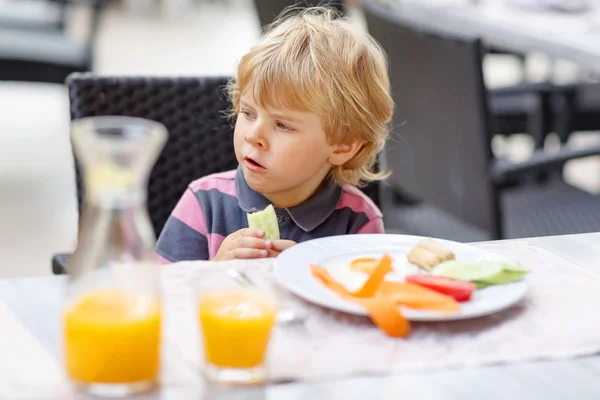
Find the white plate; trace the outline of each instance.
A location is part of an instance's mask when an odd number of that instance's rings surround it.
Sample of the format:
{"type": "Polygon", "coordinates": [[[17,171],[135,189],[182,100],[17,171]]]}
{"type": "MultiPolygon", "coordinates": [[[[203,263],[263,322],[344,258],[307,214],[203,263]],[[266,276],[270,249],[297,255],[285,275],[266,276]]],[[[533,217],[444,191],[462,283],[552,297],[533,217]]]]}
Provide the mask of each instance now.
{"type": "MultiPolygon", "coordinates": [[[[365,257],[381,257],[384,253],[389,254],[395,260],[404,260],[407,253],[424,237],[400,235],[348,235],[323,238],[300,243],[283,252],[276,258],[274,273],[276,280],[293,293],[309,301],[324,307],[359,315],[367,315],[366,311],[359,306],[341,299],[311,274],[310,265],[325,265],[338,261],[349,261],[353,259],[365,257]]],[[[518,302],[525,294],[527,287],[525,280],[508,284],[492,286],[484,289],[477,290],[469,301],[461,303],[461,312],[446,314],[402,307],[403,316],[413,321],[441,321],[467,319],[491,314],[507,308],[518,302]]],[[[440,239],[435,239],[454,253],[457,260],[500,260],[499,256],[481,249],[464,244],[440,239]]]]}

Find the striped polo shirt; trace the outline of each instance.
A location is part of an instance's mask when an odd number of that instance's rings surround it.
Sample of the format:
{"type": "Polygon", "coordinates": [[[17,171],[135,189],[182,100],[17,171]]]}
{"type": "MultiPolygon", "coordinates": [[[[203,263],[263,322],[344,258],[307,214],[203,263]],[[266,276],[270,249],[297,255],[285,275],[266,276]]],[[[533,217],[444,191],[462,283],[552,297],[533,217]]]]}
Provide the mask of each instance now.
{"type": "MultiPolygon", "coordinates": [[[[214,258],[226,236],[248,226],[247,213],[263,210],[270,204],[269,200],[249,187],[241,170],[239,169],[204,177],[190,184],[167,221],[157,242],[156,251],[166,262],[174,262],[186,260],[210,260],[214,258]]],[[[275,208],[280,230],[281,238],[299,242],[327,236],[361,233],[383,233],[384,229],[381,212],[371,200],[357,188],[347,185],[342,187],[332,182],[326,185],[317,193],[300,205],[288,208],[275,208]]]]}

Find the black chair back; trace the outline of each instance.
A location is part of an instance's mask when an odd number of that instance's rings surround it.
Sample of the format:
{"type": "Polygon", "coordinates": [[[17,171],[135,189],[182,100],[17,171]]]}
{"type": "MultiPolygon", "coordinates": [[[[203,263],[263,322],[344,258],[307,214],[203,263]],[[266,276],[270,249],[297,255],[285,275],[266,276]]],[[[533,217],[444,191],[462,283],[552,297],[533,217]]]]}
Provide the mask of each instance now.
{"type": "MultiPolygon", "coordinates": [[[[148,207],[151,220],[156,234],[160,233],[167,219],[188,185],[193,181],[203,176],[236,168],[238,164],[235,158],[233,146],[233,130],[231,122],[223,112],[229,108],[230,104],[223,90],[229,78],[164,78],[100,77],[89,74],[73,74],[68,77],[71,118],[75,119],[92,116],[106,116],[113,115],[139,117],[159,122],[165,125],[169,133],[169,138],[151,173],[148,190],[148,207]]],[[[80,170],[76,161],[77,194],[80,213],[84,194],[84,188],[80,170]]]]}
{"type": "Polygon", "coordinates": [[[395,131],[385,150],[386,167],[393,172],[388,182],[400,191],[438,208],[497,237],[501,236],[498,200],[496,190],[490,179],[490,164],[493,156],[490,146],[487,94],[484,86],[482,68],[482,46],[478,40],[454,37],[419,30],[402,22],[394,11],[376,1],[367,1],[364,5],[369,31],[385,50],[389,58],[391,83],[396,109],[393,122],[395,131]]]}

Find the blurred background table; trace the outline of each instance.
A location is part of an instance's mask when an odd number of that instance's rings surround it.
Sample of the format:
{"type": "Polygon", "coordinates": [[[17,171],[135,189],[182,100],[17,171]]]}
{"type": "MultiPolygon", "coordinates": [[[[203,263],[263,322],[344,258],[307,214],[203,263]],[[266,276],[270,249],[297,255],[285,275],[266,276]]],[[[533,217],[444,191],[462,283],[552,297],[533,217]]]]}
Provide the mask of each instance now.
{"type": "Polygon", "coordinates": [[[586,12],[570,13],[547,10],[535,10],[520,8],[505,0],[482,0],[478,1],[464,0],[393,0],[388,2],[399,18],[408,22],[456,34],[476,36],[492,46],[525,54],[529,52],[541,52],[551,57],[568,59],[576,63],[580,67],[600,75],[600,14],[594,1],[590,2],[591,8],[586,12]]]}

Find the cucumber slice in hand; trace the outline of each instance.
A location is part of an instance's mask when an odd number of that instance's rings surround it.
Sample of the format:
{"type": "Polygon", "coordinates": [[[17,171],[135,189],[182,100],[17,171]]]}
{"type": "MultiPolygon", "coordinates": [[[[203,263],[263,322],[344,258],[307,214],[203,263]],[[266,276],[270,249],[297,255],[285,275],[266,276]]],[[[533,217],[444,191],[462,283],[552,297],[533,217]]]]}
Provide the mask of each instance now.
{"type": "Polygon", "coordinates": [[[280,240],[280,234],[277,217],[273,206],[269,204],[263,211],[247,214],[249,228],[259,229],[265,231],[265,239],[270,240],[280,240]]]}

